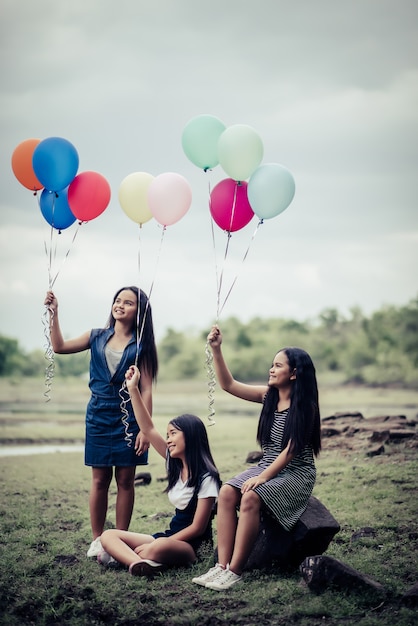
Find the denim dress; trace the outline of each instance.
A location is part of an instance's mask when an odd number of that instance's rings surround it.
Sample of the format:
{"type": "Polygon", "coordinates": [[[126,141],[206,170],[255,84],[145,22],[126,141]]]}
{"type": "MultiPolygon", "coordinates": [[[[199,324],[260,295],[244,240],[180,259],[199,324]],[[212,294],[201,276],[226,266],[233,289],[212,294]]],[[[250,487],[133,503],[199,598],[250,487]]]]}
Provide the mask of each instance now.
{"type": "MultiPolygon", "coordinates": [[[[124,467],[148,464],[148,451],[137,457],[135,451],[135,442],[139,429],[132,410],[131,404],[127,390],[121,391],[127,369],[135,363],[137,350],[135,333],[125,348],[118,366],[112,376],[107,363],[105,353],[105,346],[114,333],[114,327],[104,329],[92,329],[90,336],[90,348],[91,352],[90,367],[90,383],[91,397],[88,403],[86,413],[85,448],[85,465],[96,467],[124,467]]],[[[139,345],[139,355],[142,350],[139,345]]]]}

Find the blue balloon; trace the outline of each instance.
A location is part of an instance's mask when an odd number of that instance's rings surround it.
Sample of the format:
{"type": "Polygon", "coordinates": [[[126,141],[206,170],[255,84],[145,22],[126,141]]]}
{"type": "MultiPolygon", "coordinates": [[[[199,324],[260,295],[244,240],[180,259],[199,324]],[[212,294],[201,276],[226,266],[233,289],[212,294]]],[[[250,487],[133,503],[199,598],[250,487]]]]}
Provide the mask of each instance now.
{"type": "Polygon", "coordinates": [[[38,179],[47,190],[58,192],[67,187],[76,176],[79,164],[79,159],[77,151],[73,145],[67,140],[59,137],[50,137],[40,142],[33,152],[32,163],[34,171],[38,179]]]}
{"type": "Polygon", "coordinates": [[[73,224],[76,219],[69,206],[67,193],[69,188],[62,190],[57,194],[46,189],[42,191],[40,198],[40,206],[41,212],[46,221],[53,227],[58,230],[64,230],[73,224]]]}

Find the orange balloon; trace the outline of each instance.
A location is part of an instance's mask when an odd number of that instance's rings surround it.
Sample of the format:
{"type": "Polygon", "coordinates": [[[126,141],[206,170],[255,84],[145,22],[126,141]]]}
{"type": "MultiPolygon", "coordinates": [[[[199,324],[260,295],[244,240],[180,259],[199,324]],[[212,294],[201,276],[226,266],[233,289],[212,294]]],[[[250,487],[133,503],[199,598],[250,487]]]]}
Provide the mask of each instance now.
{"type": "Polygon", "coordinates": [[[18,145],[13,152],[11,163],[14,174],[18,181],[25,187],[33,191],[41,190],[44,186],[38,180],[33,169],[32,160],[34,151],[41,140],[39,139],[27,139],[18,145]]]}

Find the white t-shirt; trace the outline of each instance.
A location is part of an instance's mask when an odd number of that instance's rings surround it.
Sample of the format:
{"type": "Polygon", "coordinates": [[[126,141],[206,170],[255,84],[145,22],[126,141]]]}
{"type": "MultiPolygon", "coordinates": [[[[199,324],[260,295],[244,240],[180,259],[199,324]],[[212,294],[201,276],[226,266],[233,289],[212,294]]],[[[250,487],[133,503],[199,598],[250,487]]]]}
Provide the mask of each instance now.
{"type": "MultiPolygon", "coordinates": [[[[194,494],[194,487],[189,487],[179,478],[177,482],[167,494],[170,502],[174,507],[180,510],[184,510],[186,508],[194,494]]],[[[202,482],[198,494],[198,499],[205,498],[214,497],[216,502],[219,492],[219,488],[215,479],[208,475],[202,482]]]]}

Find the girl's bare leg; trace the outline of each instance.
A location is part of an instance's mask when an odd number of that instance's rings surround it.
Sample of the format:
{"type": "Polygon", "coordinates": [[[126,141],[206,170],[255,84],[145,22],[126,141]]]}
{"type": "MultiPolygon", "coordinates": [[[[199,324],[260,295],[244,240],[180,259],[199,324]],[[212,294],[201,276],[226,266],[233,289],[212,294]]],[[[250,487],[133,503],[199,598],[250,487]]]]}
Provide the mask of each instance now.
{"type": "Polygon", "coordinates": [[[135,495],[135,490],[134,483],[136,467],[116,467],[115,472],[115,477],[117,485],[116,512],[116,528],[120,530],[128,530],[131,520],[133,510],[135,495]]]}
{"type": "Polygon", "coordinates": [[[223,485],[220,491],[218,502],[217,517],[218,560],[220,564],[226,566],[231,560],[234,549],[238,520],[237,511],[241,498],[241,494],[239,490],[229,485],[223,485]]]}
{"type": "Polygon", "coordinates": [[[169,537],[156,538],[152,543],[144,543],[135,549],[136,554],[143,559],[148,559],[168,565],[183,566],[193,564],[196,560],[196,555],[191,545],[184,541],[180,541],[169,537]]]}
{"type": "Polygon", "coordinates": [[[101,535],[103,531],[108,507],[108,491],[112,479],[113,471],[112,467],[92,467],[92,481],[89,499],[90,516],[93,539],[95,539],[101,535]]]}
{"type": "Polygon", "coordinates": [[[135,549],[144,544],[152,543],[156,540],[150,535],[135,533],[123,530],[113,529],[105,530],[101,537],[101,542],[104,550],[119,562],[128,566],[135,562],[139,561],[141,557],[136,554],[135,549]]]}
{"type": "Polygon", "coordinates": [[[230,569],[237,574],[241,574],[247,560],[250,554],[259,531],[260,521],[260,515],[261,501],[258,495],[253,491],[249,491],[242,495],[238,523],[236,530],[234,550],[230,560],[230,569]]]}

